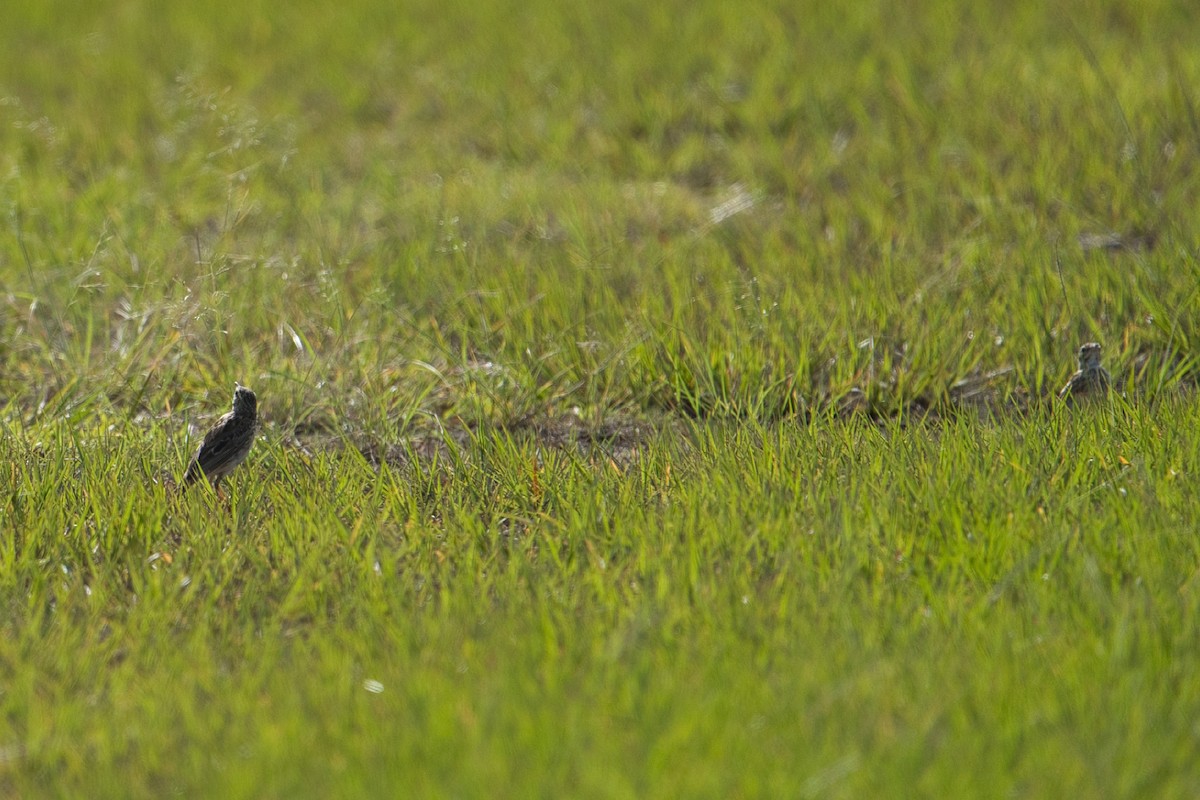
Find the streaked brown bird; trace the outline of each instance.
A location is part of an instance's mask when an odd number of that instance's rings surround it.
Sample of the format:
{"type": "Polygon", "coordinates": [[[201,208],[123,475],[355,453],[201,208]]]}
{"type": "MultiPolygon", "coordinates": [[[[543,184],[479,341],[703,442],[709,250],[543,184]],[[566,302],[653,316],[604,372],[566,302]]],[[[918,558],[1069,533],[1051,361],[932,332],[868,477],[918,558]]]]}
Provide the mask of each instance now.
{"type": "Polygon", "coordinates": [[[257,429],[257,400],[254,391],[237,383],[235,387],[232,410],[220,418],[204,438],[197,452],[189,464],[184,477],[185,488],[203,477],[207,478],[215,490],[219,489],[220,481],[245,460],[251,449],[257,429]]]}
{"type": "Polygon", "coordinates": [[[1078,353],[1078,369],[1059,392],[1059,398],[1067,402],[1088,397],[1098,397],[1107,393],[1111,384],[1111,375],[1101,364],[1101,344],[1094,342],[1082,344],[1078,353]]]}

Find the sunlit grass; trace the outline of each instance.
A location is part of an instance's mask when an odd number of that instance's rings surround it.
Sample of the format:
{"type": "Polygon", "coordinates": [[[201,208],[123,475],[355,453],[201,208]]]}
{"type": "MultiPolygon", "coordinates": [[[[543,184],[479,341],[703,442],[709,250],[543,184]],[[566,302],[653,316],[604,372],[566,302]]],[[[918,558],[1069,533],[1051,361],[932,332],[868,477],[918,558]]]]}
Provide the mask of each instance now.
{"type": "MultiPolygon", "coordinates": [[[[789,793],[826,778],[837,794],[856,795],[916,784],[971,789],[957,765],[972,762],[993,786],[1100,794],[1125,781],[1181,791],[1197,777],[1172,729],[1199,700],[1183,681],[1194,667],[1195,568],[1194,429],[1174,430],[1166,421],[1196,416],[1194,404],[1139,411],[1115,402],[1084,416],[1053,413],[981,428],[977,423],[879,428],[858,422],[694,427],[649,443],[624,470],[600,453],[573,454],[486,433],[443,462],[373,470],[354,450],[303,458],[269,435],[235,483],[228,509],[212,495],[177,497],[147,485],[132,453],[161,439],[108,444],[109,466],[80,454],[32,465],[5,513],[18,530],[3,561],[9,600],[6,708],[18,753],[10,785],[28,791],[50,774],[120,793],[142,791],[224,786],[243,793],[321,792],[319,787],[408,785],[480,795],[497,779],[521,793],[570,791],[584,781],[596,794],[789,793]],[[37,486],[104,487],[106,477],[131,490],[103,500],[75,494],[23,517],[18,507],[37,486]]],[[[57,426],[43,446],[70,453],[67,429],[57,426]]],[[[4,460],[18,461],[10,436],[4,460]]]]}
{"type": "Polygon", "coordinates": [[[18,796],[532,796],[644,797],[1193,796],[1197,791],[1197,429],[1197,61],[1187,6],[1022,8],[999,4],[798,8],[768,3],[584,6],[496,2],[452,7],[424,2],[343,9],[314,3],[185,5],[15,3],[0,34],[0,665],[0,794],[18,796]],[[226,410],[235,379],[259,393],[263,432],[225,497],[176,485],[205,427],[226,410]],[[1074,410],[1053,400],[1084,340],[1100,340],[1118,392],[1074,410]]]}

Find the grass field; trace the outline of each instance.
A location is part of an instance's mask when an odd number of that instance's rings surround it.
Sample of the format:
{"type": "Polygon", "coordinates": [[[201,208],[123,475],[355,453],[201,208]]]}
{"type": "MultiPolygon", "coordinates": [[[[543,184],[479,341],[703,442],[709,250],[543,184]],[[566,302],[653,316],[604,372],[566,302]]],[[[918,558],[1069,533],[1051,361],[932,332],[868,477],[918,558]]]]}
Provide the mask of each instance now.
{"type": "Polygon", "coordinates": [[[2,797],[1197,797],[1200,784],[1200,65],[1192,5],[1183,2],[951,3],[616,2],[324,3],[13,0],[0,27],[0,789],[2,797]],[[175,486],[206,427],[228,408],[235,379],[257,390],[264,427],[223,500],[204,487],[181,495],[175,486]],[[1071,408],[1054,398],[1087,340],[1101,341],[1116,392],[1071,408]]]}

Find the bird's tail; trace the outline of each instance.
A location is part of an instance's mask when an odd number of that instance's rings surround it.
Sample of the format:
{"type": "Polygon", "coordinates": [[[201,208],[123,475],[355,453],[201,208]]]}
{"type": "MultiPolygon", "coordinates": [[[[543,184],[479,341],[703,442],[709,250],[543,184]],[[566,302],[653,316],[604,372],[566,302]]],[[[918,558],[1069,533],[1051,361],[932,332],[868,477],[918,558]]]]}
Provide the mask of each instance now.
{"type": "Polygon", "coordinates": [[[193,461],[189,466],[184,475],[181,488],[185,490],[193,484],[203,476],[203,471],[199,466],[197,462],[193,461]]]}

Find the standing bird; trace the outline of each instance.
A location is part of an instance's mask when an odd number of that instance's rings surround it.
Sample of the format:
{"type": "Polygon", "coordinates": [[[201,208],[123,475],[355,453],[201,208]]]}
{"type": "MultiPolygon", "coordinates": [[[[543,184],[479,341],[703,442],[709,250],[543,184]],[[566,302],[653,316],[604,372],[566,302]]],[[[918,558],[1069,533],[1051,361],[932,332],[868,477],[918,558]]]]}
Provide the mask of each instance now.
{"type": "Polygon", "coordinates": [[[222,416],[204,438],[197,452],[189,464],[184,477],[185,488],[203,477],[207,477],[215,490],[219,488],[220,481],[245,460],[252,446],[257,428],[257,400],[254,391],[235,383],[232,411],[222,416]]]}
{"type": "Polygon", "coordinates": [[[1059,398],[1068,402],[1086,397],[1097,397],[1107,393],[1111,383],[1111,377],[1108,371],[1102,366],[1100,361],[1101,345],[1094,342],[1082,344],[1078,353],[1079,367],[1059,393],[1059,398]]]}

